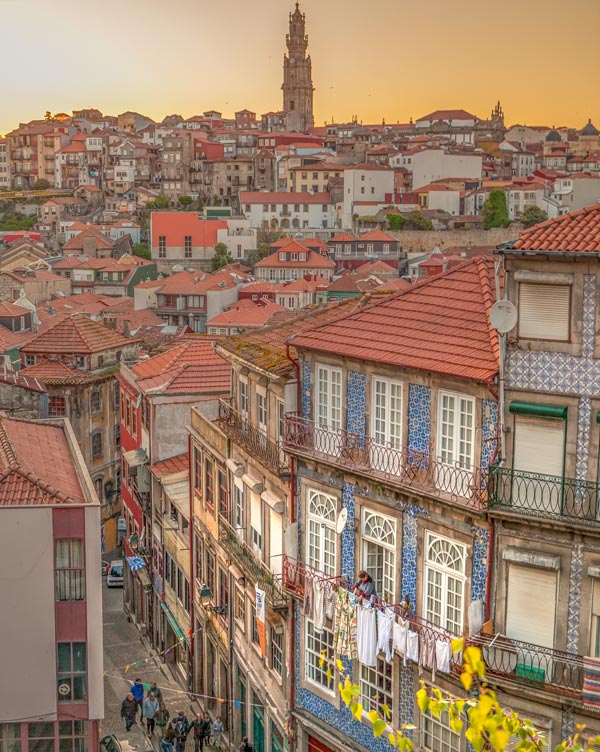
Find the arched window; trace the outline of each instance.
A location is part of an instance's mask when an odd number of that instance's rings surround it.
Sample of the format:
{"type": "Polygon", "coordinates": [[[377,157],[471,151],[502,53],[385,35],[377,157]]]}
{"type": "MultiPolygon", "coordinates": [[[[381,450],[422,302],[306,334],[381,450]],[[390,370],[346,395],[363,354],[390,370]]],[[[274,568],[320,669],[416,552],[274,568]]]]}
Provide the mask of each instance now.
{"type": "Polygon", "coordinates": [[[456,635],[460,635],[463,629],[464,613],[464,590],[466,559],[466,547],[449,539],[428,533],[426,539],[425,571],[423,601],[426,619],[456,635]]]}
{"type": "Polygon", "coordinates": [[[395,602],[396,580],[396,561],[397,527],[396,520],[366,509],[362,509],[362,566],[370,574],[374,581],[377,594],[389,602],[395,602]]]}
{"type": "Polygon", "coordinates": [[[308,565],[329,576],[334,576],[336,572],[336,536],[335,525],[337,513],[337,498],[312,489],[308,489],[307,496],[307,509],[306,558],[308,565]]]}

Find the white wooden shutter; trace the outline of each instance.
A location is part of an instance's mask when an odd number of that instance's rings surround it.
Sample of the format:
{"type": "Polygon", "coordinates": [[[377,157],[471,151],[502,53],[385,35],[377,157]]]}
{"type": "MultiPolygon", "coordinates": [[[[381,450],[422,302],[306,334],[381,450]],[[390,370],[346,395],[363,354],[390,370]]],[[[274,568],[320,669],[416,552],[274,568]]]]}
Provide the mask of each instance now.
{"type": "Polygon", "coordinates": [[[250,506],[251,518],[251,525],[258,533],[262,535],[262,527],[261,504],[261,499],[260,495],[250,491],[250,496],[251,502],[250,506]]]}
{"type": "Polygon", "coordinates": [[[564,420],[526,418],[518,416],[515,423],[514,454],[514,461],[513,465],[515,469],[533,473],[563,477],[564,449],[564,420]]]}
{"type": "Polygon", "coordinates": [[[559,341],[567,341],[569,337],[569,321],[571,289],[569,285],[519,283],[519,337],[526,338],[559,341]]]}
{"type": "Polygon", "coordinates": [[[275,574],[281,574],[282,570],[283,536],[283,532],[282,515],[277,513],[271,509],[269,514],[270,518],[269,540],[270,560],[270,569],[275,574]]]}
{"type": "Polygon", "coordinates": [[[506,635],[510,638],[550,648],[554,647],[557,576],[556,572],[510,563],[509,568],[507,603],[506,635]]]}

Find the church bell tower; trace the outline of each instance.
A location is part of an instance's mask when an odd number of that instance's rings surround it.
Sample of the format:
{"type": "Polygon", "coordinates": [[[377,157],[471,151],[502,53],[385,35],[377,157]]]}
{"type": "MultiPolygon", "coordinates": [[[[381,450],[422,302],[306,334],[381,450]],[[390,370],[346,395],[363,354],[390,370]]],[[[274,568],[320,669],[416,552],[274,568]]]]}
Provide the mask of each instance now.
{"type": "Polygon", "coordinates": [[[314,88],[312,83],[311,64],[311,56],[306,54],[308,45],[308,37],[305,33],[305,15],[300,12],[298,3],[296,3],[294,13],[290,14],[289,23],[289,32],[286,36],[287,53],[284,57],[283,73],[284,72],[282,89],[283,93],[283,107],[287,131],[304,131],[313,126],[313,96],[314,88]]]}

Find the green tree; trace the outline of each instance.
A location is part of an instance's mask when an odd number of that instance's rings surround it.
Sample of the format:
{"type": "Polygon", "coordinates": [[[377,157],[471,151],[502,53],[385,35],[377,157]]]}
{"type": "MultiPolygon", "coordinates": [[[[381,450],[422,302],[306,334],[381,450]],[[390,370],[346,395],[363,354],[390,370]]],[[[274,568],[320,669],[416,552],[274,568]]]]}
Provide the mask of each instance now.
{"type": "Polygon", "coordinates": [[[548,217],[547,213],[543,210],[536,206],[530,206],[524,211],[519,220],[525,227],[530,227],[536,224],[546,221],[548,217]]]}
{"type": "Polygon", "coordinates": [[[157,196],[156,199],[148,204],[148,209],[150,212],[159,211],[163,210],[169,207],[170,201],[168,197],[164,196],[157,196]]]}
{"type": "Polygon", "coordinates": [[[151,260],[151,254],[147,243],[141,242],[133,245],[132,252],[133,250],[133,254],[144,259],[151,260]]]}
{"type": "MultiPolygon", "coordinates": [[[[465,729],[465,736],[476,752],[504,752],[510,742],[515,752],[547,752],[543,738],[532,723],[511,710],[500,705],[496,694],[486,683],[484,660],[480,649],[474,646],[464,647],[464,640],[456,640],[452,642],[453,653],[463,652],[463,668],[460,679],[464,689],[468,696],[464,698],[455,697],[437,688],[427,687],[423,681],[416,695],[418,707],[422,714],[429,714],[438,719],[443,716],[448,719],[450,726],[456,734],[465,729]]],[[[374,737],[385,737],[391,748],[404,752],[412,752],[415,743],[405,733],[417,730],[413,724],[403,724],[400,729],[391,728],[391,709],[383,703],[380,712],[372,709],[366,715],[371,726],[374,737]]],[[[331,684],[336,666],[340,675],[338,686],[341,699],[358,722],[365,723],[363,707],[360,702],[361,686],[352,683],[341,659],[328,660],[324,651],[320,661],[321,667],[328,665],[326,674],[331,684]]],[[[578,726],[574,735],[557,746],[554,752],[597,752],[600,747],[600,736],[586,737],[584,727],[578,726]]]]}
{"type": "Polygon", "coordinates": [[[495,189],[490,192],[488,199],[484,203],[482,212],[484,229],[490,229],[496,227],[508,227],[510,224],[506,202],[506,196],[504,191],[499,189],[495,189]]]}
{"type": "Polygon", "coordinates": [[[212,259],[212,271],[214,272],[226,265],[233,262],[233,260],[225,243],[216,243],[214,255],[212,259]]]}
{"type": "Polygon", "coordinates": [[[402,230],[404,225],[406,221],[406,218],[400,214],[392,213],[388,213],[387,216],[388,229],[392,231],[398,231],[402,230]]]}
{"type": "Polygon", "coordinates": [[[4,230],[8,231],[13,230],[31,230],[38,219],[34,216],[26,216],[17,212],[13,212],[5,215],[0,221],[0,230],[4,230]]]}
{"type": "Polygon", "coordinates": [[[50,188],[50,184],[48,180],[43,178],[36,180],[33,187],[34,190],[46,190],[50,188]]]}
{"type": "Polygon", "coordinates": [[[189,209],[191,204],[193,203],[193,200],[191,196],[185,195],[183,195],[178,198],[178,203],[185,209],[189,209]]]}
{"type": "Polygon", "coordinates": [[[404,227],[406,229],[425,231],[434,229],[432,222],[424,216],[422,212],[418,210],[413,210],[407,215],[404,227]]]}

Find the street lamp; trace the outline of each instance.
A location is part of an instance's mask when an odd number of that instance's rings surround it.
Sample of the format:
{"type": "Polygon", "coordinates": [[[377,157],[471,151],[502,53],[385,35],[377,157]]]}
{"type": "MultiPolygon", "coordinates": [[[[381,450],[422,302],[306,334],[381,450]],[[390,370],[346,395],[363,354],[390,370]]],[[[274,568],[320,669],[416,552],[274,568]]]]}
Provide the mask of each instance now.
{"type": "Polygon", "coordinates": [[[210,587],[205,583],[201,585],[199,595],[202,606],[208,611],[216,613],[223,616],[226,612],[226,606],[222,605],[209,605],[210,601],[211,601],[213,596],[210,587]]]}

